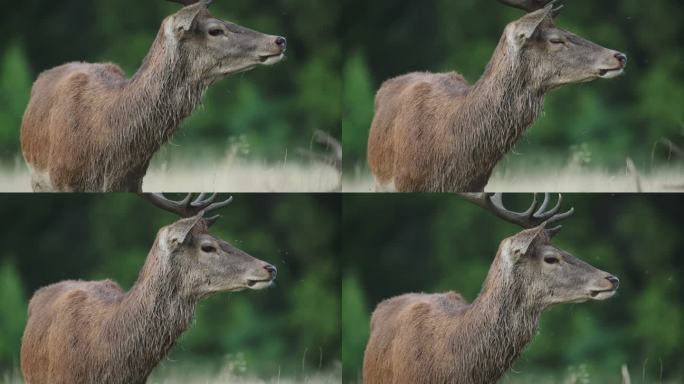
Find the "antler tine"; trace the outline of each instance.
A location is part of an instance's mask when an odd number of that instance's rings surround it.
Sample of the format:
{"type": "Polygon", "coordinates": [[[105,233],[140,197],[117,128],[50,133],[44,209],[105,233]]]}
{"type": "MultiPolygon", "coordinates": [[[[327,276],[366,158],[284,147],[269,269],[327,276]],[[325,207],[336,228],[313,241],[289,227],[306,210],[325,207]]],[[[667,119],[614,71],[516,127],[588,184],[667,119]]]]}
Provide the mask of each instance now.
{"type": "MultiPolygon", "coordinates": [[[[231,196],[227,199],[222,201],[214,202],[217,196],[217,193],[214,193],[207,198],[207,193],[200,193],[191,204],[195,209],[199,209],[207,213],[219,209],[228,205],[233,201],[233,197],[231,196]]],[[[217,214],[213,216],[204,218],[211,226],[221,216],[217,214]]]]}
{"type": "Polygon", "coordinates": [[[198,206],[207,205],[211,203],[212,200],[216,198],[216,193],[213,193],[208,199],[206,198],[207,194],[207,193],[201,192],[192,202],[193,206],[198,206]]]}
{"type": "Polygon", "coordinates": [[[183,217],[187,217],[191,216],[186,207],[188,206],[191,200],[191,194],[186,195],[182,200],[176,201],[171,200],[166,198],[163,194],[159,193],[153,193],[149,194],[139,194],[144,198],[151,202],[154,205],[160,208],[169,212],[175,213],[183,217]]]}
{"type": "MultiPolygon", "coordinates": [[[[141,196],[160,208],[178,215],[182,217],[192,217],[202,212],[202,214],[216,210],[230,204],[234,200],[232,196],[223,201],[214,202],[218,194],[215,193],[208,197],[206,193],[200,193],[193,201],[191,193],[187,194],[183,199],[176,201],[168,199],[161,193],[151,193],[149,194],[140,194],[141,196]]],[[[205,218],[209,226],[216,222],[220,215],[215,215],[210,217],[205,218]]]]}
{"type": "MultiPolygon", "coordinates": [[[[220,217],[220,215],[218,214],[212,216],[204,218],[207,223],[208,226],[212,226],[220,217]]],[[[220,206],[224,206],[226,205],[232,201],[232,196],[226,203],[220,206]]],[[[210,205],[210,209],[214,209],[216,209],[214,208],[212,208],[210,205]]],[[[216,203],[214,204],[218,204],[220,203],[216,203]]],[[[220,207],[218,207],[215,208],[219,208],[220,207]]]]}
{"type": "Polygon", "coordinates": [[[557,8],[553,8],[563,0],[498,0],[500,3],[524,10],[528,12],[532,12],[550,5],[552,9],[551,12],[555,16],[559,10],[564,6],[562,4],[557,8]]]}
{"type": "MultiPolygon", "coordinates": [[[[563,213],[558,213],[562,200],[562,196],[560,193],[558,201],[554,207],[549,210],[546,210],[551,199],[549,193],[545,193],[543,200],[539,202],[535,192],[531,205],[524,212],[517,212],[506,209],[503,203],[503,195],[500,193],[462,193],[460,195],[475,204],[490,211],[499,217],[507,221],[525,228],[530,228],[542,225],[547,225],[556,223],[568,217],[574,213],[574,207],[563,213]]],[[[563,225],[557,225],[553,227],[545,228],[549,236],[552,237],[560,231],[563,225]]]]}
{"type": "Polygon", "coordinates": [[[187,6],[201,2],[204,2],[206,6],[209,6],[212,2],[212,0],[167,0],[165,1],[172,2],[182,4],[182,5],[187,6]]]}
{"type": "Polygon", "coordinates": [[[545,193],[544,197],[544,201],[541,207],[535,213],[535,217],[540,220],[545,221],[549,224],[562,220],[570,216],[574,212],[574,208],[571,207],[568,211],[559,214],[558,212],[562,203],[563,199],[561,194],[559,192],[557,202],[555,206],[551,209],[547,211],[546,210],[548,203],[551,199],[549,193],[545,193]]]}
{"type": "Polygon", "coordinates": [[[552,0],[551,4],[552,4],[551,14],[553,18],[554,18],[560,14],[560,11],[566,6],[561,2],[564,0],[552,0]]]}
{"type": "MultiPolygon", "coordinates": [[[[522,226],[533,217],[537,211],[538,202],[537,199],[537,193],[533,194],[533,199],[532,203],[526,211],[520,212],[516,212],[506,209],[503,203],[503,197],[502,193],[497,193],[492,195],[490,199],[493,206],[502,216],[502,218],[510,217],[511,220],[518,220],[513,222],[517,223],[522,226]]],[[[542,205],[546,203],[543,201],[542,205]]]]}
{"type": "Polygon", "coordinates": [[[181,4],[185,6],[193,4],[198,2],[198,0],[165,0],[169,2],[177,3],[181,4]]]}
{"type": "MultiPolygon", "coordinates": [[[[550,194],[546,193],[544,194],[544,198],[541,205],[539,207],[535,212],[534,215],[536,216],[540,216],[544,214],[548,205],[549,200],[549,195],[550,194]]],[[[550,211],[549,212],[553,211],[553,209],[550,211]]]]}

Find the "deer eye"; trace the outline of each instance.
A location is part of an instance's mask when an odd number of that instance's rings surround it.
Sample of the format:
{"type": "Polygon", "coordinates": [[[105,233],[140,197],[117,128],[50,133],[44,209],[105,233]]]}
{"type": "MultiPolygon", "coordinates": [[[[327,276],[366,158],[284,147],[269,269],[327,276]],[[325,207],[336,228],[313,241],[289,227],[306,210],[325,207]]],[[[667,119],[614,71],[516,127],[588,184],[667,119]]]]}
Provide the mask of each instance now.
{"type": "Polygon", "coordinates": [[[216,252],[216,248],[214,246],[210,245],[202,245],[201,248],[202,251],[206,253],[212,253],[216,252]]]}
{"type": "Polygon", "coordinates": [[[544,256],[544,261],[549,264],[555,264],[559,262],[559,259],[555,257],[551,256],[546,256],[545,258],[544,256]]]}
{"type": "Polygon", "coordinates": [[[209,30],[209,34],[212,36],[219,36],[224,34],[224,33],[223,29],[214,28],[209,30]]]}
{"type": "Polygon", "coordinates": [[[563,44],[566,42],[563,39],[559,38],[553,38],[549,39],[549,42],[553,44],[563,44]]]}

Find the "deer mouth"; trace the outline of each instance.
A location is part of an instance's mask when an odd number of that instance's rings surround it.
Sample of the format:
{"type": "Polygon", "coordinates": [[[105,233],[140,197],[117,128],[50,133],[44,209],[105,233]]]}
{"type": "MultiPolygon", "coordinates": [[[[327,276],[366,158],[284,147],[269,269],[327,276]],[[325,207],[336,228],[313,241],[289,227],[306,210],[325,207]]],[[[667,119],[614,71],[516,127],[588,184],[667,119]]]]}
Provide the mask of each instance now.
{"type": "Polygon", "coordinates": [[[268,279],[258,280],[248,279],[247,282],[247,287],[250,289],[256,290],[263,289],[269,287],[274,284],[273,283],[273,279],[268,279]]]}
{"type": "Polygon", "coordinates": [[[591,298],[595,300],[604,300],[609,298],[615,295],[616,291],[616,289],[612,289],[600,290],[591,290],[590,293],[591,298]]]}
{"type": "Polygon", "coordinates": [[[279,53],[267,55],[259,55],[258,58],[259,62],[264,65],[269,65],[274,64],[280,61],[284,58],[284,52],[279,52],[279,53]]]}
{"type": "Polygon", "coordinates": [[[624,72],[624,68],[622,66],[620,67],[608,69],[600,69],[598,73],[600,78],[608,79],[616,77],[620,75],[624,72]]]}

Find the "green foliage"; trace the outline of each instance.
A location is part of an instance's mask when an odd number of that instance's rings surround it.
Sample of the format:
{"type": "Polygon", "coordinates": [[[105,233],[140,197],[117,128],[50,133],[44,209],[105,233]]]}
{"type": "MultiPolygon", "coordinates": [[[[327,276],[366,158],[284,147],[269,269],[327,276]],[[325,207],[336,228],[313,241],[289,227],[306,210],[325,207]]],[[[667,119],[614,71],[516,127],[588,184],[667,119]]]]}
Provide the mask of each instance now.
{"type": "Polygon", "coordinates": [[[20,277],[15,267],[12,262],[6,260],[0,264],[0,303],[2,303],[3,309],[0,313],[0,367],[6,367],[17,363],[18,350],[19,350],[21,337],[26,318],[27,305],[20,277]]]}
{"type": "MultiPolygon", "coordinates": [[[[680,195],[564,195],[564,206],[576,208],[575,214],[564,222],[563,229],[554,239],[554,244],[593,265],[619,276],[621,282],[618,294],[608,301],[556,306],[542,315],[539,332],[515,365],[516,374],[509,375],[510,382],[537,382],[527,375],[551,375],[554,379],[539,382],[566,382],[563,375],[576,376],[575,367],[582,367],[591,382],[618,382],[621,364],[627,364],[635,376],[643,371],[647,383],[659,378],[664,382],[676,382],[684,376],[680,359],[684,351],[684,302],[682,289],[684,240],[680,235],[684,213],[680,195]],[[529,380],[514,380],[521,375],[529,380]]],[[[442,292],[452,290],[459,292],[470,302],[477,296],[501,240],[519,231],[517,227],[503,221],[458,197],[446,195],[345,195],[342,230],[346,238],[355,240],[343,242],[341,255],[345,274],[342,298],[344,382],[359,382],[370,311],[383,299],[409,292],[442,292]]],[[[518,210],[525,209],[531,196],[506,196],[507,207],[518,210]]]]}
{"type": "MultiPolygon", "coordinates": [[[[354,161],[365,156],[366,142],[366,136],[355,134],[355,128],[368,124],[371,120],[373,116],[373,107],[374,101],[373,90],[370,84],[370,76],[366,65],[361,54],[352,54],[347,60],[344,65],[342,78],[344,82],[342,99],[344,115],[345,117],[342,122],[343,141],[345,145],[344,160],[350,159],[354,161]]],[[[350,168],[354,163],[348,164],[350,168]]]]}
{"type": "Polygon", "coordinates": [[[18,148],[18,134],[23,112],[29,99],[31,80],[27,60],[21,45],[16,42],[6,48],[0,59],[0,154],[5,153],[18,148]]]}
{"type": "MultiPolygon", "coordinates": [[[[559,26],[606,47],[624,52],[630,57],[625,76],[611,80],[598,80],[589,84],[574,85],[551,92],[546,99],[545,114],[538,119],[515,149],[517,155],[506,157],[507,161],[522,161],[544,157],[545,161],[568,162],[573,156],[574,148],[582,146],[592,155],[589,164],[602,168],[623,167],[626,158],[630,156],[641,170],[668,160],[667,151],[656,151],[652,162],[653,145],[664,136],[678,143],[684,143],[684,72],[682,65],[681,37],[684,33],[684,14],[681,2],[676,0],[653,0],[644,8],[643,0],[622,1],[613,0],[597,2],[588,1],[568,3],[556,21],[559,26]]],[[[373,114],[365,109],[373,107],[368,95],[378,89],[381,83],[389,78],[413,71],[456,71],[462,73],[471,83],[477,80],[486,66],[506,24],[521,16],[521,12],[504,6],[493,0],[374,1],[346,0],[343,4],[342,28],[343,48],[347,59],[343,72],[343,129],[346,168],[365,164],[367,137],[373,114]],[[367,63],[368,73],[360,73],[359,63],[367,63]]]]}
{"type": "Polygon", "coordinates": [[[369,320],[370,314],[365,299],[364,294],[356,273],[349,271],[344,276],[342,283],[342,299],[341,301],[343,310],[342,315],[342,333],[344,336],[342,342],[342,362],[356,362],[352,364],[345,364],[343,367],[344,381],[351,380],[361,376],[359,362],[363,360],[363,356],[366,344],[369,334],[369,320]]]}
{"type": "MultiPolygon", "coordinates": [[[[251,194],[235,196],[234,203],[220,211],[222,217],[211,229],[212,234],[278,267],[276,286],[267,290],[217,294],[201,302],[197,310],[194,324],[184,333],[166,364],[172,369],[174,362],[193,362],[221,366],[228,355],[241,355],[246,365],[245,376],[301,378],[336,367],[341,358],[340,328],[339,268],[336,251],[339,240],[339,215],[340,197],[332,194],[304,195],[251,194]]],[[[0,206],[0,216],[16,218],[0,227],[0,242],[4,245],[0,257],[0,301],[4,307],[0,314],[0,373],[18,363],[20,339],[24,328],[27,300],[37,288],[66,279],[96,280],[111,278],[126,291],[134,284],[159,228],[174,221],[175,216],[156,208],[134,194],[83,195],[43,195],[5,195],[0,206]]]]}

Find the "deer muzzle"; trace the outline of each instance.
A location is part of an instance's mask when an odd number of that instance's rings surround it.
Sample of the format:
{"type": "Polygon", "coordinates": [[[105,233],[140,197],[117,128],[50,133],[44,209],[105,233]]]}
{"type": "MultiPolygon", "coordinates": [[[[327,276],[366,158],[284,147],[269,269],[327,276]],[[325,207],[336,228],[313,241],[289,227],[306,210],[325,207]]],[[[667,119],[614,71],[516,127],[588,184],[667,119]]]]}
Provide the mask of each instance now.
{"type": "Polygon", "coordinates": [[[618,52],[614,52],[613,56],[611,61],[614,61],[612,67],[610,67],[599,69],[599,77],[606,79],[617,77],[623,73],[627,63],[627,57],[624,53],[618,52]]]}
{"type": "Polygon", "coordinates": [[[263,265],[263,270],[259,271],[253,275],[247,278],[247,286],[249,289],[258,290],[270,287],[273,283],[276,277],[277,273],[277,269],[273,266],[269,264],[263,265]]]}
{"type": "Polygon", "coordinates": [[[590,289],[590,295],[593,300],[604,300],[614,296],[619,286],[619,280],[616,276],[607,275],[604,280],[599,283],[597,287],[590,289]]]}

